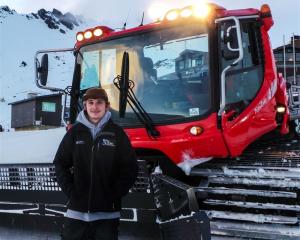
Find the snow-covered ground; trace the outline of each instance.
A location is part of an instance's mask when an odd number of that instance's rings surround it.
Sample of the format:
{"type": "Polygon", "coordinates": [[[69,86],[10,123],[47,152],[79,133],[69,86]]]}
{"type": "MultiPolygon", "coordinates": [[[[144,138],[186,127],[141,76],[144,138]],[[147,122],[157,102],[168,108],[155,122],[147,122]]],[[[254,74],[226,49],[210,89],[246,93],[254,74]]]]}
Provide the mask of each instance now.
{"type": "MultiPolygon", "coordinates": [[[[0,226],[0,240],[59,240],[60,238],[59,230],[53,231],[30,228],[28,227],[24,228],[16,227],[10,228],[6,226],[0,226]]],[[[123,223],[121,222],[119,230],[119,240],[155,240],[159,239],[159,230],[157,225],[151,224],[132,224],[128,225],[127,223],[123,223]]]]}
{"type": "Polygon", "coordinates": [[[66,131],[65,128],[59,128],[53,129],[36,131],[8,132],[0,132],[0,164],[13,163],[51,163],[53,159],[60,142],[66,131]]]}

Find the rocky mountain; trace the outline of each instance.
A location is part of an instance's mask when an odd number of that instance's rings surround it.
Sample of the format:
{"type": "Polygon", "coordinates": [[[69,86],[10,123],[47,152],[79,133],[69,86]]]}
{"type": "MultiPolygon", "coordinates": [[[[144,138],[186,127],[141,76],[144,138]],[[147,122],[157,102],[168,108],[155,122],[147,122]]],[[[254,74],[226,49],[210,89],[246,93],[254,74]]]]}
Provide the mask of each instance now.
{"type": "MultiPolygon", "coordinates": [[[[46,25],[51,29],[58,29],[61,33],[65,34],[67,32],[63,29],[66,28],[72,30],[76,27],[77,27],[83,24],[84,22],[83,18],[78,16],[74,16],[72,13],[68,12],[64,14],[60,11],[54,8],[52,11],[46,11],[45,9],[41,9],[36,12],[38,13],[32,13],[24,15],[22,13],[22,16],[24,16],[29,20],[35,19],[39,19],[43,20],[46,25]]],[[[4,19],[9,16],[9,15],[13,15],[18,14],[16,11],[11,9],[7,6],[3,6],[1,7],[0,8],[0,18],[4,19]]],[[[4,22],[4,20],[2,22],[0,19],[0,23],[4,22]]]]}

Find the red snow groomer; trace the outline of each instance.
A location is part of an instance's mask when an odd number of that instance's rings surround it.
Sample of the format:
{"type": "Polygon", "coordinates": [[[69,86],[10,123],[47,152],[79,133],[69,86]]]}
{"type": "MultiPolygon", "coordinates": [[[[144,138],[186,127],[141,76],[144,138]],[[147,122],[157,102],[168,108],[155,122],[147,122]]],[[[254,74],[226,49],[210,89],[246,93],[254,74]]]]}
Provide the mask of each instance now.
{"type": "Polygon", "coordinates": [[[68,91],[47,86],[48,55],[44,54],[40,60],[39,56],[43,53],[58,51],[54,50],[39,51],[36,56],[37,68],[37,86],[55,91],[67,92],[70,97],[70,124],[74,123],[79,112],[82,108],[82,96],[88,88],[100,86],[108,92],[113,120],[125,129],[139,158],[140,174],[135,186],[125,200],[126,210],[131,209],[134,221],[143,221],[141,216],[151,213],[162,226],[162,239],[184,239],[188,236],[192,239],[209,239],[207,215],[210,221],[210,233],[219,237],[257,239],[299,239],[300,194],[300,145],[295,134],[288,139],[280,136],[293,132],[295,124],[291,121],[300,117],[299,86],[292,95],[294,104],[289,105],[285,79],[277,72],[268,33],[273,24],[271,12],[267,4],[258,9],[229,10],[214,4],[204,4],[169,11],[160,19],[153,23],[116,31],[108,27],[100,26],[78,33],[74,50],[75,64],[72,86],[68,91]],[[264,136],[275,131],[279,134],[271,139],[264,136]],[[290,109],[296,114],[290,116],[290,109]]]}

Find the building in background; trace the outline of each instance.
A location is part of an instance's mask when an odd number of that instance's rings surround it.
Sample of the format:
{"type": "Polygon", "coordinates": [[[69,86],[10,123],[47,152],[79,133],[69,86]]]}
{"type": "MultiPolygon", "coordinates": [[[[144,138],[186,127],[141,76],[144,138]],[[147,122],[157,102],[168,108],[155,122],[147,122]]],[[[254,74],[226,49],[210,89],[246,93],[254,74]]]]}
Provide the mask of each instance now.
{"type": "Polygon", "coordinates": [[[295,35],[294,38],[294,45],[293,42],[293,37],[291,37],[291,41],[287,44],[274,49],[274,54],[277,68],[278,72],[282,73],[283,75],[286,74],[286,80],[291,84],[296,84],[300,86],[300,36],[295,35]],[[284,57],[285,59],[285,67],[284,64],[284,57]],[[296,74],[296,80],[295,78],[294,74],[295,76],[296,74]]]}
{"type": "Polygon", "coordinates": [[[29,98],[23,100],[10,103],[11,107],[11,127],[17,130],[23,130],[46,129],[53,128],[61,126],[62,118],[62,94],[58,93],[49,95],[39,96],[30,95],[29,98]]]}

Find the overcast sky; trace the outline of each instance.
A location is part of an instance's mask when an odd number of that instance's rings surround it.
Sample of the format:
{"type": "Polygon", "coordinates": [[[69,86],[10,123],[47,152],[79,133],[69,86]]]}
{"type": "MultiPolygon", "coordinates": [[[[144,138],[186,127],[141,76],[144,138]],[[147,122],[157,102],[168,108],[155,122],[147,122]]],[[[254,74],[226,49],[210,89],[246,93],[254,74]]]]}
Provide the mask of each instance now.
{"type": "MultiPolygon", "coordinates": [[[[6,5],[20,13],[24,13],[37,12],[38,9],[45,8],[47,11],[56,8],[64,13],[69,11],[75,14],[82,15],[87,18],[94,19],[104,25],[108,25],[114,28],[121,27],[124,22],[127,21],[127,26],[137,26],[141,20],[143,11],[145,11],[145,15],[146,22],[149,22],[148,13],[150,6],[157,2],[161,3],[170,7],[181,7],[189,5],[192,0],[162,0],[158,1],[142,0],[59,0],[0,0],[0,5],[6,5]]],[[[271,39],[274,47],[276,47],[282,44],[283,34],[288,42],[293,33],[300,36],[300,0],[245,0],[241,1],[235,0],[213,0],[211,1],[223,6],[228,9],[249,8],[259,8],[264,2],[270,5],[275,23],[270,32],[271,39]]]]}

